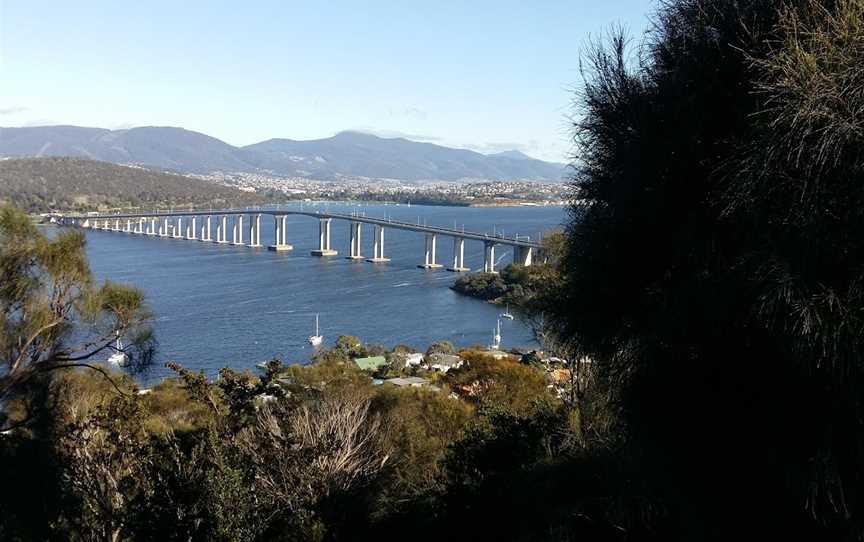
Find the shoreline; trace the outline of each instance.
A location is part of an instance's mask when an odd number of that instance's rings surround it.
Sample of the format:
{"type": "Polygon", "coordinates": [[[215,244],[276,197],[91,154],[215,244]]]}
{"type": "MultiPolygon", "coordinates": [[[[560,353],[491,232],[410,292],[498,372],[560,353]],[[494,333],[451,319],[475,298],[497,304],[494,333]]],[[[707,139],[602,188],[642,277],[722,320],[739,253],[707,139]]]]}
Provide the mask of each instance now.
{"type": "MultiPolygon", "coordinates": [[[[436,202],[426,201],[418,202],[400,201],[325,199],[291,199],[279,202],[275,201],[253,206],[237,207],[226,207],[225,210],[252,210],[275,206],[282,206],[306,204],[314,205],[329,204],[400,206],[471,208],[498,208],[521,207],[541,208],[550,207],[564,207],[568,203],[558,201],[526,202],[518,200],[508,201],[472,203],[468,202],[436,202]]],[[[83,214],[95,212],[102,213],[145,212],[155,209],[143,209],[139,207],[130,207],[128,208],[115,208],[99,210],[54,209],[51,213],[66,213],[83,214]]],[[[167,207],[172,210],[206,211],[214,208],[189,206],[177,206],[179,208],[167,207]]],[[[31,213],[31,216],[41,218],[45,213],[31,213]]],[[[160,210],[159,206],[155,210],[160,210]]]]}

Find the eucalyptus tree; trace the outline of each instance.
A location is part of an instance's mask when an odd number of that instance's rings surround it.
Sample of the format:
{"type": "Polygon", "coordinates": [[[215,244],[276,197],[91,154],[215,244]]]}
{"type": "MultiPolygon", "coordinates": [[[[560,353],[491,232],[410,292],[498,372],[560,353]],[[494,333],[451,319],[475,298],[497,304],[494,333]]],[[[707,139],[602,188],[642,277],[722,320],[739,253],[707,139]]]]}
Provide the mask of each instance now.
{"type": "MultiPolygon", "coordinates": [[[[85,251],[85,237],[80,231],[62,230],[51,236],[42,233],[26,214],[10,206],[2,206],[0,210],[0,356],[0,405],[5,405],[37,378],[61,369],[81,367],[100,372],[110,380],[110,374],[98,363],[107,361],[111,354],[122,350],[129,369],[139,369],[151,361],[155,343],[148,323],[151,316],[145,304],[143,292],[133,287],[109,282],[97,284],[91,273],[85,251]],[[120,338],[127,339],[123,347],[120,338]]],[[[0,408],[0,430],[28,422],[29,418],[10,420],[6,409],[0,408]]]]}

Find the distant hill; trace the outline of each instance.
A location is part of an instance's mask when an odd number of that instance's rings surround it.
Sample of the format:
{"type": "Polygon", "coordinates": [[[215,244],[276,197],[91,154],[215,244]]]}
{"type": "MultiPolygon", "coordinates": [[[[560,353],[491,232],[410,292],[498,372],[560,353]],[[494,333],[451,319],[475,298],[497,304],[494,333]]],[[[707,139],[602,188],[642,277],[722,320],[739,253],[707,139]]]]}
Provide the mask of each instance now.
{"type": "Polygon", "coordinates": [[[260,201],[258,196],[206,181],[134,167],[129,167],[77,158],[61,157],[0,159],[0,202],[10,203],[31,212],[43,212],[51,210],[90,210],[129,207],[204,205],[222,206],[255,203],[260,201]]]}
{"type": "Polygon", "coordinates": [[[490,157],[507,158],[521,160],[531,160],[533,159],[520,151],[516,150],[509,150],[489,155],[490,157]]]}
{"type": "Polygon", "coordinates": [[[272,139],[240,148],[200,133],[172,127],[144,127],[125,130],[111,130],[70,126],[44,126],[21,128],[0,128],[0,156],[76,156],[116,163],[137,164],[174,171],[199,173],[224,172],[259,172],[327,180],[346,176],[396,179],[410,181],[432,180],[455,181],[464,179],[561,181],[564,171],[564,165],[533,159],[515,150],[491,155],[398,138],[383,138],[359,132],[343,132],[332,137],[318,140],[298,141],[286,139],[272,139]]]}
{"type": "Polygon", "coordinates": [[[147,127],[124,130],[113,130],[67,126],[45,126],[47,127],[0,128],[0,156],[71,156],[116,163],[132,163],[181,172],[242,171],[249,166],[240,158],[242,151],[217,139],[199,133],[176,128],[147,127]]]}
{"type": "Polygon", "coordinates": [[[330,138],[306,141],[273,139],[245,147],[244,150],[250,151],[249,160],[257,159],[256,166],[282,174],[330,178],[340,175],[409,180],[439,180],[452,181],[469,178],[477,179],[506,180],[528,179],[554,181],[560,180],[564,170],[563,166],[529,158],[515,159],[509,156],[490,156],[467,150],[451,148],[399,138],[386,139],[359,132],[342,132],[330,138]]]}

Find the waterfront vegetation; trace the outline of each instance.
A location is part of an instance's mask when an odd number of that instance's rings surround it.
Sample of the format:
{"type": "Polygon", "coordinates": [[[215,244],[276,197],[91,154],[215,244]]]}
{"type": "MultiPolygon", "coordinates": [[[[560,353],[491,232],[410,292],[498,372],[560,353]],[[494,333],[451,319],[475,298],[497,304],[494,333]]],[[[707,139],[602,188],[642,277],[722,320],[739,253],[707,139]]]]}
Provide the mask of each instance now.
{"type": "Polygon", "coordinates": [[[560,283],[561,277],[558,271],[558,263],[563,256],[565,241],[563,233],[559,231],[547,232],[543,244],[543,254],[548,261],[536,263],[530,266],[524,266],[517,264],[509,264],[497,273],[477,272],[458,277],[451,288],[458,293],[498,304],[508,304],[531,313],[548,301],[542,297],[560,283]]]}
{"type": "Polygon", "coordinates": [[[545,351],[514,356],[440,342],[426,347],[425,358],[461,361],[444,372],[407,364],[412,347],[367,345],[344,336],[305,366],[269,362],[258,374],[224,369],[214,380],[171,363],[176,375],[143,392],[132,377],[91,363],[113,345],[114,329],[130,339],[131,370],[146,364],[155,345],[144,298],[131,286],[92,283],[79,232],[64,232],[49,241],[19,212],[5,207],[0,215],[0,313],[3,317],[0,384],[0,540],[685,540],[796,539],[850,541],[864,539],[864,427],[861,420],[864,377],[864,273],[864,184],[864,1],[674,0],[662,3],[637,58],[618,30],[590,46],[582,62],[585,82],[576,96],[574,203],[559,257],[545,266],[548,280],[531,282],[529,270],[510,267],[505,285],[532,284],[519,313],[533,325],[545,351]],[[359,370],[354,358],[383,355],[387,363],[372,374],[359,370]],[[426,378],[418,388],[374,381],[398,376],[426,378]]]}

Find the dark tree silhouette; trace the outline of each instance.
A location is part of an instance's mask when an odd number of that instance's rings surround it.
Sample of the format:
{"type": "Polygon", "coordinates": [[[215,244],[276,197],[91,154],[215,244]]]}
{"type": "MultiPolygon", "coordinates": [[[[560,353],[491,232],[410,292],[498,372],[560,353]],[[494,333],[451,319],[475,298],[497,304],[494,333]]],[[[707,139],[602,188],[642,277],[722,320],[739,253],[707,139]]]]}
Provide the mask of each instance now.
{"type": "Polygon", "coordinates": [[[558,331],[595,359],[600,380],[614,400],[627,444],[625,455],[644,475],[680,539],[723,539],[762,536],[861,537],[862,454],[861,396],[862,299],[862,179],[864,30],[862,2],[682,0],[663,2],[640,53],[632,57],[624,34],[614,30],[604,43],[593,46],[583,66],[587,81],[576,99],[575,134],[577,149],[574,185],[580,199],[573,212],[563,301],[556,306],[558,331]]]}

